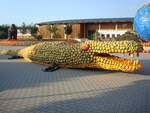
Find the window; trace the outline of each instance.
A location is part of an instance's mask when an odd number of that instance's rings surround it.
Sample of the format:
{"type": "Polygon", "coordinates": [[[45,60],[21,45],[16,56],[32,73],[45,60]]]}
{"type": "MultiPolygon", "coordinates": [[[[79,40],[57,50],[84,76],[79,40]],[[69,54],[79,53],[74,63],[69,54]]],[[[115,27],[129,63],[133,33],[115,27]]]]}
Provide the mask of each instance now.
{"type": "Polygon", "coordinates": [[[122,35],[118,34],[117,33],[117,37],[120,37],[122,35]]]}
{"type": "Polygon", "coordinates": [[[110,34],[107,34],[106,37],[109,38],[110,38],[110,34]]]}
{"type": "Polygon", "coordinates": [[[105,39],[105,35],[103,34],[101,34],[101,38],[104,39],[105,39]]]}
{"type": "Polygon", "coordinates": [[[112,34],[112,38],[116,37],[115,36],[115,34],[112,34]]]}

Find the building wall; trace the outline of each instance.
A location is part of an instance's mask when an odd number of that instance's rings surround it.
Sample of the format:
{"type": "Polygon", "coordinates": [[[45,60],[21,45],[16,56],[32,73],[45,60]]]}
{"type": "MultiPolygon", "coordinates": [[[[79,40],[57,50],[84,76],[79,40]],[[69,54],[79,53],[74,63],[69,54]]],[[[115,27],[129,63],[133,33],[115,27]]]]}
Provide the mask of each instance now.
{"type": "Polygon", "coordinates": [[[99,25],[100,29],[107,30],[115,30],[115,25],[118,23],[100,23],[99,25]]]}
{"type": "MultiPolygon", "coordinates": [[[[40,25],[39,28],[39,34],[40,34],[45,38],[50,38],[51,37],[51,33],[47,30],[47,25],[40,25]]],[[[56,33],[55,38],[63,38],[64,37],[63,33],[64,35],[64,25],[55,25],[58,29],[56,33]]]]}
{"type": "Polygon", "coordinates": [[[53,38],[64,38],[64,25],[60,24],[62,25],[56,25],[56,26],[58,29],[57,33],[56,31],[56,36],[53,38]]]}
{"type": "Polygon", "coordinates": [[[124,30],[133,31],[133,26],[132,22],[123,22],[125,23],[121,22],[123,23],[117,23],[118,28],[116,29],[120,30],[124,30]]]}
{"type": "MultiPolygon", "coordinates": [[[[70,36],[68,37],[73,39],[78,38],[87,38],[88,36],[88,32],[91,31],[96,31],[100,33],[100,34],[104,34],[105,36],[106,38],[109,33],[110,35],[110,37],[117,36],[120,34],[121,35],[125,33],[127,31],[131,31],[133,30],[133,26],[132,22],[119,22],[113,23],[111,22],[107,23],[109,22],[105,23],[107,22],[103,23],[88,23],[76,24],[72,24],[72,32],[70,36]]],[[[56,24],[57,29],[58,27],[57,35],[53,38],[63,38],[65,37],[64,32],[64,26],[66,25],[62,24],[56,24]]],[[[50,38],[50,34],[48,30],[47,29],[47,25],[40,25],[39,28],[39,33],[43,35],[44,38],[50,38]]]]}
{"type": "Polygon", "coordinates": [[[80,30],[80,24],[72,24],[72,29],[71,38],[76,39],[74,38],[79,38],[81,34],[79,33],[81,33],[80,30]]]}
{"type": "MultiPolygon", "coordinates": [[[[80,24],[72,24],[72,32],[70,36],[68,37],[71,38],[75,38],[80,37],[80,24]]],[[[57,33],[56,31],[56,36],[53,38],[64,38],[65,37],[64,34],[64,26],[66,25],[62,24],[57,24],[55,25],[58,29],[57,33]]],[[[40,34],[45,38],[50,38],[50,33],[47,29],[47,25],[40,25],[39,28],[39,34],[40,34]]]]}
{"type": "Polygon", "coordinates": [[[109,27],[108,22],[106,25],[105,23],[101,24],[100,25],[99,30],[98,31],[101,37],[104,38],[109,38],[116,37],[122,35],[126,32],[129,31],[133,31],[133,26],[131,22],[119,22],[121,23],[117,22],[119,23],[111,23],[109,27]]]}
{"type": "Polygon", "coordinates": [[[40,34],[45,38],[49,38],[50,36],[50,34],[47,29],[47,25],[40,25],[39,28],[39,34],[40,34]]]}
{"type": "Polygon", "coordinates": [[[80,24],[80,37],[78,38],[85,38],[87,36],[86,29],[86,24],[82,23],[84,24],[80,24]]]}

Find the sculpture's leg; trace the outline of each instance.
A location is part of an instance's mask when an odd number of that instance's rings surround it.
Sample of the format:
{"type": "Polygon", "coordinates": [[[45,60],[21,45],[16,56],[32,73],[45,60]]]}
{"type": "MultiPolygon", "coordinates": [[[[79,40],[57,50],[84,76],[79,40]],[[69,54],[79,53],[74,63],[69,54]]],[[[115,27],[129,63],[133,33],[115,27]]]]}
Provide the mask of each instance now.
{"type": "Polygon", "coordinates": [[[16,56],[12,56],[7,59],[20,59],[24,57],[16,56]]]}
{"type": "Polygon", "coordinates": [[[17,35],[15,33],[14,38],[14,40],[17,40],[17,35]]]}
{"type": "Polygon", "coordinates": [[[13,37],[12,39],[15,40],[17,39],[17,36],[14,32],[13,37]]]}
{"type": "Polygon", "coordinates": [[[15,40],[17,40],[17,32],[15,32],[15,40]]]}
{"type": "Polygon", "coordinates": [[[15,36],[13,32],[12,39],[13,40],[15,40],[15,36]]]}
{"type": "Polygon", "coordinates": [[[8,36],[8,40],[11,40],[11,33],[9,31],[8,36]]]}
{"type": "Polygon", "coordinates": [[[47,72],[51,72],[56,70],[60,68],[57,64],[53,64],[53,65],[46,67],[48,68],[42,69],[42,71],[47,72]]]}
{"type": "Polygon", "coordinates": [[[12,40],[12,33],[10,33],[9,38],[9,40],[12,40]]]}

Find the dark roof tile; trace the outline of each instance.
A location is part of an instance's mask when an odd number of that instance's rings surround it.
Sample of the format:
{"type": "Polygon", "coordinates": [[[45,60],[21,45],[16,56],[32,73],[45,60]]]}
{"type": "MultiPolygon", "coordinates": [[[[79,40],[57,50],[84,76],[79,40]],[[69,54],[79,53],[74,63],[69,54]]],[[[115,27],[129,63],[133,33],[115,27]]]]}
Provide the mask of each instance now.
{"type": "Polygon", "coordinates": [[[42,25],[45,24],[43,25],[48,24],[67,24],[82,23],[94,23],[109,22],[133,22],[134,18],[130,17],[126,18],[103,18],[89,19],[77,19],[67,20],[63,20],[51,21],[45,22],[37,23],[38,25],[42,25]]]}

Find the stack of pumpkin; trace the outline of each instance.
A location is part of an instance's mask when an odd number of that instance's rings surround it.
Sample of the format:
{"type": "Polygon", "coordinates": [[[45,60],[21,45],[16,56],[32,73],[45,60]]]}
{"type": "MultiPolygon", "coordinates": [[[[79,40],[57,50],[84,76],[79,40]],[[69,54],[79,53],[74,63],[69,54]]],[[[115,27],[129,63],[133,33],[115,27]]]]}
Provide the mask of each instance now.
{"type": "Polygon", "coordinates": [[[68,64],[70,63],[68,62],[73,62],[76,64],[80,64],[84,62],[84,61],[88,62],[90,61],[86,61],[90,58],[92,58],[95,53],[130,53],[138,51],[143,51],[143,47],[134,41],[114,41],[106,42],[92,41],[88,41],[84,43],[69,44],[64,42],[46,42],[37,44],[24,49],[22,49],[20,54],[23,54],[28,57],[30,56],[34,60],[46,60],[50,62],[64,62],[68,64]],[[82,49],[82,47],[84,44],[88,44],[89,46],[87,50],[86,51],[82,49]],[[25,55],[26,54],[28,55],[25,55]]]}
{"type": "Polygon", "coordinates": [[[116,53],[132,53],[136,52],[143,51],[143,50],[142,46],[138,43],[134,41],[109,41],[105,42],[95,41],[85,41],[87,42],[80,43],[70,44],[63,42],[58,42],[56,43],[52,42],[48,42],[40,43],[24,49],[20,50],[19,54],[25,58],[27,60],[32,62],[33,61],[39,62],[41,63],[52,64],[54,63],[62,65],[69,65],[73,67],[74,65],[87,64],[85,67],[95,67],[107,69],[112,70],[120,70],[129,71],[136,70],[137,66],[136,68],[137,64],[134,68],[131,66],[129,65],[133,65],[134,62],[132,60],[131,62],[122,58],[117,57],[115,56],[109,55],[105,57],[101,56],[95,56],[96,52],[97,54],[116,53]],[[128,64],[127,66],[125,65],[128,64]],[[83,47],[84,45],[84,49],[83,47]]]}
{"type": "Polygon", "coordinates": [[[109,57],[101,57],[97,56],[96,59],[96,64],[97,66],[95,67],[100,68],[102,68],[110,70],[121,70],[127,72],[132,72],[138,70],[140,70],[143,66],[144,65],[140,64],[138,60],[132,60],[124,59],[124,58],[111,55],[107,56],[109,57]]]}
{"type": "Polygon", "coordinates": [[[127,53],[138,52],[143,51],[143,48],[141,44],[134,41],[104,41],[102,42],[90,41],[85,42],[90,45],[91,45],[91,47],[89,52],[93,52],[104,53],[127,53]]]}
{"type": "Polygon", "coordinates": [[[141,44],[144,46],[150,46],[150,42],[142,42],[141,44]]]}

